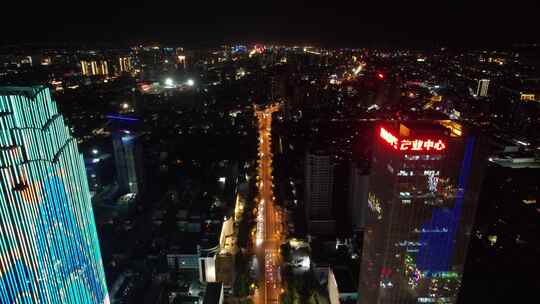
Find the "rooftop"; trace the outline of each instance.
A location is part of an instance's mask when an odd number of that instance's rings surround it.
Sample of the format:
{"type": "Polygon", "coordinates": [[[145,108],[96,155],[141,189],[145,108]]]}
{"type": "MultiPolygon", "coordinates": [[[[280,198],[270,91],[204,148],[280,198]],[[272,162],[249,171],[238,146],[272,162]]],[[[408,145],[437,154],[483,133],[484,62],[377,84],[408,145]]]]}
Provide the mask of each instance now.
{"type": "Polygon", "coordinates": [[[0,95],[23,95],[31,99],[35,97],[36,93],[37,94],[48,87],[41,85],[39,86],[20,87],[16,86],[0,86],[0,95]]]}
{"type": "Polygon", "coordinates": [[[495,156],[490,157],[488,160],[493,163],[497,164],[503,167],[511,168],[515,169],[524,168],[540,168],[540,158],[536,156],[531,153],[519,152],[509,152],[505,153],[501,153],[495,156]]]}

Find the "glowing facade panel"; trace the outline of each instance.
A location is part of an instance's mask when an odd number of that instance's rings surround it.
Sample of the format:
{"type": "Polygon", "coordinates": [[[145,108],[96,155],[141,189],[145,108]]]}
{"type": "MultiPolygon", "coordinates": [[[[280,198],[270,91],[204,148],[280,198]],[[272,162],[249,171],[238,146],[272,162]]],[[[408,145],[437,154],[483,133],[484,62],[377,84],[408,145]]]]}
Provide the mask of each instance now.
{"type": "Polygon", "coordinates": [[[131,72],[132,70],[132,62],[130,57],[120,57],[119,60],[119,68],[120,72],[131,72]]]}
{"type": "Polygon", "coordinates": [[[477,97],[485,97],[488,95],[488,91],[490,80],[488,79],[480,79],[479,78],[478,83],[476,94],[477,97]]]}
{"type": "Polygon", "coordinates": [[[106,76],[109,74],[107,61],[103,60],[99,60],[99,61],[94,60],[90,61],[83,60],[80,62],[81,66],[81,72],[83,76],[94,76],[101,75],[106,76]]]}
{"type": "Polygon", "coordinates": [[[109,303],[108,295],[82,155],[78,152],[76,140],[72,138],[46,87],[0,87],[0,171],[2,183],[0,183],[0,303],[109,303]]]}
{"type": "Polygon", "coordinates": [[[536,95],[531,93],[521,93],[520,96],[520,100],[523,101],[535,101],[536,99],[536,95]]]}

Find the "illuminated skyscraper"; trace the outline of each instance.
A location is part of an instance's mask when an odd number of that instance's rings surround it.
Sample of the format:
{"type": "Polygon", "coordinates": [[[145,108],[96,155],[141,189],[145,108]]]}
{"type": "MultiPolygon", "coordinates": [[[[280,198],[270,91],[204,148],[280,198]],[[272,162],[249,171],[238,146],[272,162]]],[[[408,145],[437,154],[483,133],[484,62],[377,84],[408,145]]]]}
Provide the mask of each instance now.
{"type": "Polygon", "coordinates": [[[90,61],[83,60],[80,62],[81,66],[81,71],[83,76],[94,76],[101,75],[106,76],[109,74],[108,65],[107,61],[103,60],[99,60],[99,61],[94,60],[90,61]]]}
{"type": "Polygon", "coordinates": [[[76,141],[71,135],[56,107],[47,88],[42,86],[30,87],[0,87],[0,171],[1,175],[0,192],[0,303],[105,303],[109,302],[98,240],[82,156],[78,151],[76,141]]]}
{"type": "Polygon", "coordinates": [[[470,132],[466,132],[462,126],[452,121],[418,122],[389,123],[378,126],[368,196],[368,209],[361,262],[359,290],[359,303],[455,303],[460,287],[465,259],[477,205],[477,200],[482,179],[484,148],[480,138],[470,132]]]}

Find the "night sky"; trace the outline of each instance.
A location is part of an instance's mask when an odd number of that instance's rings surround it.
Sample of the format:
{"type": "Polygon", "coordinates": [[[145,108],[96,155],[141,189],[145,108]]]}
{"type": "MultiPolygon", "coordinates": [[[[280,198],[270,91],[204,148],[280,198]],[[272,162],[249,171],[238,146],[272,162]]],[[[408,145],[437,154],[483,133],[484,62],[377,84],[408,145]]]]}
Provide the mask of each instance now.
{"type": "Polygon", "coordinates": [[[414,46],[425,47],[446,45],[460,47],[506,46],[515,43],[540,42],[539,24],[540,5],[534,1],[474,1],[413,1],[364,0],[348,1],[331,0],[321,3],[317,1],[199,1],[195,0],[159,1],[111,1],[42,1],[38,4],[28,3],[24,6],[2,4],[0,44],[45,42],[94,43],[121,43],[158,42],[191,45],[215,44],[225,42],[260,42],[311,43],[319,45],[352,47],[363,46],[414,46]]]}

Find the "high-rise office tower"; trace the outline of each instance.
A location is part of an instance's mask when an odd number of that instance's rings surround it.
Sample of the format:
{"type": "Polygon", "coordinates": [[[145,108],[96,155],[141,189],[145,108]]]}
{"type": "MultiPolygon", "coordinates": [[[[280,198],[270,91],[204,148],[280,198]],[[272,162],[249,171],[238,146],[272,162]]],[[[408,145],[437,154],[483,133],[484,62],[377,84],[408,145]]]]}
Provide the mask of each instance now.
{"type": "Polygon", "coordinates": [[[334,168],[332,160],[332,155],[325,151],[321,150],[315,150],[306,153],[305,174],[305,206],[306,218],[309,232],[315,234],[331,234],[335,229],[335,222],[332,216],[332,200],[333,190],[334,168]]]}
{"type": "Polygon", "coordinates": [[[1,175],[0,192],[0,303],[109,303],[107,289],[82,155],[78,152],[76,140],[71,136],[46,86],[30,87],[0,87],[0,171],[1,175]]]}
{"type": "Polygon", "coordinates": [[[480,79],[479,78],[476,92],[476,96],[479,97],[485,97],[488,95],[488,91],[490,80],[488,79],[480,79]]]}
{"type": "Polygon", "coordinates": [[[139,194],[143,185],[142,180],[142,148],[139,141],[139,137],[135,130],[138,119],[133,117],[116,115],[117,116],[109,116],[113,131],[112,133],[113,147],[116,171],[117,180],[121,193],[130,193],[139,194]]]}
{"type": "Polygon", "coordinates": [[[83,76],[94,76],[101,75],[106,76],[109,74],[108,65],[107,61],[103,60],[97,60],[99,61],[94,60],[90,61],[83,60],[80,62],[81,66],[81,71],[83,76]]]}
{"type": "Polygon", "coordinates": [[[368,193],[368,211],[363,246],[359,285],[359,303],[455,303],[460,288],[464,264],[477,205],[477,199],[481,185],[485,154],[481,138],[452,121],[416,121],[412,122],[391,122],[378,126],[368,193]]]}

